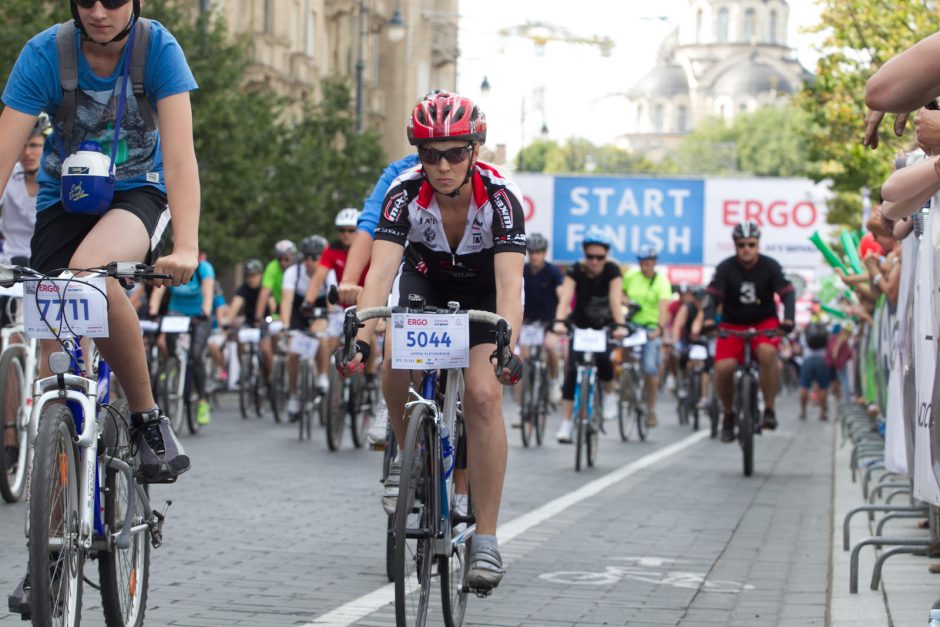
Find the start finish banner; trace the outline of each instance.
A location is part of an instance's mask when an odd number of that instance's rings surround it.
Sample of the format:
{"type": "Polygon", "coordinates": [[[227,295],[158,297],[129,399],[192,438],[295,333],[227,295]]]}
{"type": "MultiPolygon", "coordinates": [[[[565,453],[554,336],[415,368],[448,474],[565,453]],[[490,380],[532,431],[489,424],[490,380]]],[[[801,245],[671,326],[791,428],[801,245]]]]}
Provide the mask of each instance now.
{"type": "Polygon", "coordinates": [[[682,179],[518,174],[513,177],[523,191],[527,233],[539,232],[550,239],[550,257],[555,261],[570,262],[580,258],[584,234],[593,226],[604,229],[613,242],[612,254],[619,262],[632,263],[637,250],[649,244],[659,251],[661,264],[679,267],[714,266],[733,253],[731,230],[736,223],[746,219],[756,220],[763,230],[762,250],[775,258],[787,269],[801,268],[816,269],[823,262],[808,238],[815,230],[827,233],[825,201],[828,195],[827,187],[802,179],[682,179]]]}

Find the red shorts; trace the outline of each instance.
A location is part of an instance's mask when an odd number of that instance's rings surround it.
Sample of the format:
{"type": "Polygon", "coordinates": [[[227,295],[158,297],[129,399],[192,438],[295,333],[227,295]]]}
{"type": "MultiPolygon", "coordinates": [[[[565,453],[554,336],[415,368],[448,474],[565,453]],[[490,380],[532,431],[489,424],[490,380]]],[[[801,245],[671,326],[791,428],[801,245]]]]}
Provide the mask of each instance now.
{"type": "MultiPolygon", "coordinates": [[[[744,360],[744,338],[730,336],[717,338],[714,360],[717,362],[723,359],[733,358],[740,363],[744,360]]],[[[778,317],[772,317],[755,324],[740,324],[720,323],[718,328],[740,331],[744,331],[751,328],[759,330],[767,330],[779,328],[779,321],[778,317]]],[[[773,345],[775,348],[779,348],[781,340],[780,336],[768,337],[760,335],[750,339],[752,352],[756,350],[756,346],[764,343],[773,345]]]]}

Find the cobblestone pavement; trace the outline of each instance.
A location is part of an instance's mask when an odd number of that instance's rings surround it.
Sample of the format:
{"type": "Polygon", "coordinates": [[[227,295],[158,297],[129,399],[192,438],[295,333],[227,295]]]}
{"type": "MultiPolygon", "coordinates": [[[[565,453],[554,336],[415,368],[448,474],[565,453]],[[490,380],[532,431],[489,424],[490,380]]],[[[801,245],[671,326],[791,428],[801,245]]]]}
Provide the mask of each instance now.
{"type": "MultiPolygon", "coordinates": [[[[614,432],[602,437],[597,467],[575,474],[573,447],[548,442],[541,449],[523,449],[518,430],[509,429],[511,450],[501,518],[502,553],[509,569],[501,587],[489,599],[470,598],[466,625],[822,625],[826,619],[831,524],[833,427],[829,424],[797,421],[794,400],[785,397],[780,404],[781,429],[758,439],[755,476],[742,477],[740,448],[699,437],[689,440],[691,430],[677,426],[671,400],[661,400],[659,425],[646,443],[622,443],[614,432]],[[519,517],[554,501],[558,507],[521,533],[511,533],[519,517]],[[592,492],[565,508],[556,500],[589,485],[592,492]],[[590,483],[619,470],[606,487],[590,483]],[[660,460],[647,457],[660,450],[660,460]]],[[[341,607],[366,608],[342,621],[366,625],[394,625],[393,607],[352,603],[386,586],[384,555],[385,518],[379,504],[381,454],[353,449],[347,436],[340,453],[328,453],[322,428],[315,429],[313,441],[298,442],[295,427],[264,420],[241,420],[234,399],[228,397],[201,435],[183,438],[194,468],[176,484],[152,489],[154,504],[172,498],[166,529],[166,544],[152,554],[147,625],[304,625],[341,607]]],[[[10,592],[24,569],[23,504],[0,506],[0,592],[10,592]]],[[[85,586],[83,625],[102,625],[98,593],[85,586]]],[[[0,624],[18,624],[3,605],[0,624]]],[[[550,435],[557,428],[557,414],[549,420],[550,435]]],[[[507,400],[507,418],[515,406],[507,400]]],[[[441,624],[439,613],[429,624],[441,624]]]]}

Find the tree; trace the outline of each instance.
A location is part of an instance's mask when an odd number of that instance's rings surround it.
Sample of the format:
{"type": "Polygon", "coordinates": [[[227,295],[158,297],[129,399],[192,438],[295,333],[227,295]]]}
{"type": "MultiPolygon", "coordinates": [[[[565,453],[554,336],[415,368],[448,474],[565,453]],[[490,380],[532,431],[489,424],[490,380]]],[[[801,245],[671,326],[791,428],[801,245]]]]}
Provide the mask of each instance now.
{"type": "Polygon", "coordinates": [[[656,164],[641,156],[636,155],[610,144],[598,146],[583,138],[571,137],[562,146],[552,140],[539,139],[522,149],[517,157],[516,167],[518,171],[556,173],[631,174],[636,173],[664,173],[669,171],[670,164],[656,164]]]}
{"type": "Polygon", "coordinates": [[[864,130],[864,88],[867,78],[885,61],[935,31],[938,14],[936,3],[922,0],[821,0],[822,11],[819,25],[813,30],[826,34],[820,48],[822,54],[817,65],[815,82],[807,86],[797,101],[810,117],[809,174],[815,180],[830,179],[835,196],[829,202],[829,222],[856,228],[861,224],[861,187],[870,187],[877,199],[880,187],[889,174],[894,154],[910,144],[910,138],[897,139],[887,128],[883,129],[881,139],[884,147],[876,151],[867,150],[860,145],[864,130]]]}
{"type": "Polygon", "coordinates": [[[719,118],[703,121],[685,141],[673,157],[683,174],[716,175],[743,174],[776,177],[799,177],[808,175],[805,162],[808,149],[808,115],[796,106],[762,108],[754,112],[736,116],[730,124],[719,118]]]}
{"type": "Polygon", "coordinates": [[[3,0],[0,4],[0,72],[0,94],[4,88],[20,51],[28,40],[52,25],[69,19],[71,15],[68,5],[64,2],[38,2],[34,0],[3,0]]]}

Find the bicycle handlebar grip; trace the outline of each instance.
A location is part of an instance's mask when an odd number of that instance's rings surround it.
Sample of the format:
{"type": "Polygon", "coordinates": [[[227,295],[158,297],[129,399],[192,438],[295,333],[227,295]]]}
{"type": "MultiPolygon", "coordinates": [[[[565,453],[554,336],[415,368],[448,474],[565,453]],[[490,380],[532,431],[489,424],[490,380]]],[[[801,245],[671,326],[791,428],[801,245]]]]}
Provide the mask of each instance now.
{"type": "Polygon", "coordinates": [[[348,364],[355,356],[356,352],[356,335],[361,325],[358,319],[355,308],[351,307],[346,311],[343,324],[344,344],[343,357],[344,365],[348,364]]]}
{"type": "Polygon", "coordinates": [[[331,285],[328,291],[327,298],[327,302],[331,304],[335,305],[339,303],[339,297],[338,290],[336,285],[331,285]]]}
{"type": "Polygon", "coordinates": [[[496,369],[496,375],[501,376],[503,368],[505,365],[505,353],[509,343],[509,326],[507,321],[502,319],[497,322],[495,333],[497,360],[496,369]]]}

